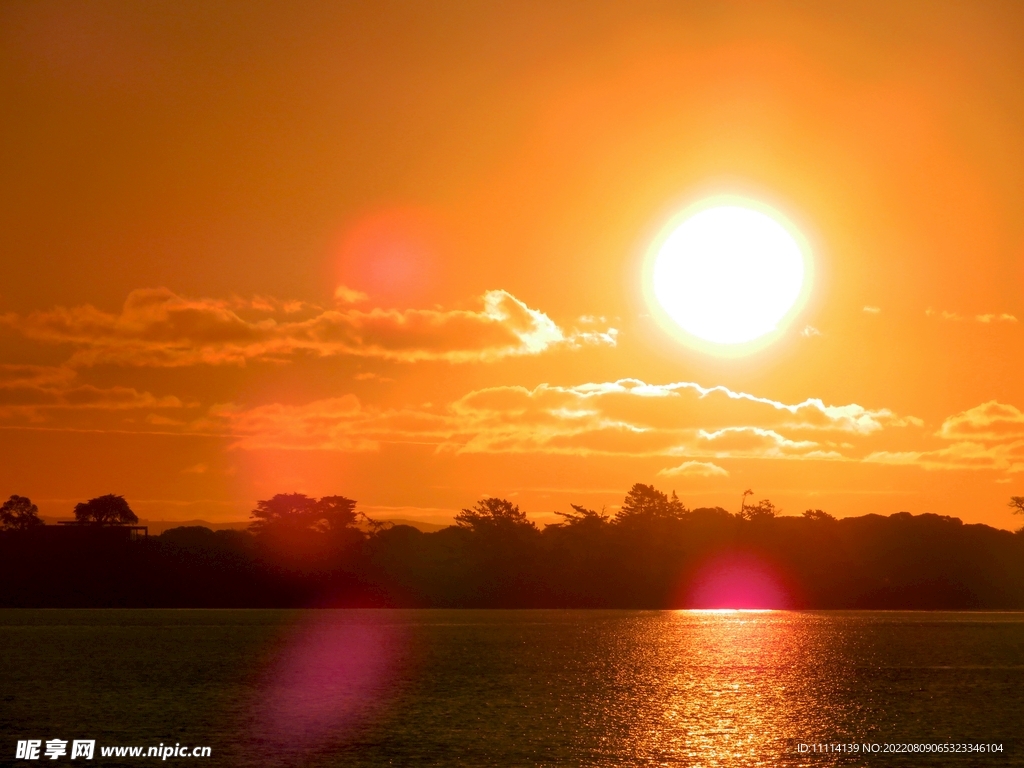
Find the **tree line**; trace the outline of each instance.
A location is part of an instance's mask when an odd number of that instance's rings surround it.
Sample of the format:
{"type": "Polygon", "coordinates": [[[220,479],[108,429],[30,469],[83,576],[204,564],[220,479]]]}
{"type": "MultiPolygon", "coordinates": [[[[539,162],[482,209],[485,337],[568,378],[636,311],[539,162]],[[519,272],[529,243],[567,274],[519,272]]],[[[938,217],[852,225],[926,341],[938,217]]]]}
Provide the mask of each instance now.
{"type": "MultiPolygon", "coordinates": [[[[75,523],[82,525],[133,525],[138,523],[138,519],[123,496],[108,494],[77,504],[74,509],[75,523]]],[[[13,495],[0,506],[0,530],[31,531],[45,524],[38,514],[38,507],[27,497],[13,495]]]]}
{"type": "MultiPolygon", "coordinates": [[[[100,534],[138,521],[123,497],[108,494],[75,506],[76,525],[56,536],[27,497],[12,496],[0,509],[0,605],[221,606],[564,607],[639,608],[733,607],[854,608],[1024,608],[1024,529],[1016,534],[935,514],[868,515],[838,519],[818,508],[787,517],[768,499],[751,504],[745,491],[737,513],[719,507],[687,508],[677,496],[637,482],[614,513],[572,504],[556,523],[540,529],[517,504],[502,498],[485,498],[456,514],[454,525],[433,533],[368,518],[349,497],[279,494],[256,503],[248,530],[213,530],[197,526],[175,528],[141,542],[100,534]]],[[[1024,497],[1011,497],[1011,510],[1024,515],[1024,497]]]]}

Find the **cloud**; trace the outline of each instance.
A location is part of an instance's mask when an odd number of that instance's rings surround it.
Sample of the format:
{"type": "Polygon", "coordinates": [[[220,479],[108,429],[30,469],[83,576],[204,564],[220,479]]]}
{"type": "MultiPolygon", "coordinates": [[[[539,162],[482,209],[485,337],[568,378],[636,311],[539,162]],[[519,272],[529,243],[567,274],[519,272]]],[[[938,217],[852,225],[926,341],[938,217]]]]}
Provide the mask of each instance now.
{"type": "Polygon", "coordinates": [[[160,426],[183,426],[187,424],[186,420],[178,419],[174,419],[155,413],[148,413],[145,418],[145,423],[160,426]]]}
{"type": "Polygon", "coordinates": [[[687,461],[675,467],[667,468],[661,470],[657,473],[659,476],[672,477],[714,477],[719,476],[724,477],[729,475],[728,471],[712,462],[687,461]]]}
{"type": "Polygon", "coordinates": [[[613,328],[609,328],[604,332],[590,331],[582,331],[574,330],[568,342],[573,346],[577,347],[586,346],[600,346],[613,347],[617,346],[618,329],[613,328]]]}
{"type": "Polygon", "coordinates": [[[1014,473],[1024,471],[1024,413],[1014,406],[992,400],[948,417],[942,424],[934,436],[950,442],[938,448],[900,451],[876,451],[865,457],[866,462],[895,465],[913,465],[928,470],[993,470],[1014,473]]]}
{"type": "Polygon", "coordinates": [[[393,378],[383,376],[374,372],[361,372],[354,375],[353,378],[358,381],[377,381],[382,383],[395,382],[393,378]]]}
{"type": "Polygon", "coordinates": [[[969,441],[958,442],[936,450],[894,452],[882,451],[869,454],[864,460],[869,463],[897,465],[913,465],[928,470],[999,470],[1014,473],[1024,471],[1024,439],[995,445],[969,441]]]}
{"type": "Polygon", "coordinates": [[[297,300],[282,300],[269,296],[257,295],[248,300],[236,296],[225,302],[224,305],[236,311],[243,311],[250,310],[260,313],[279,313],[291,315],[320,310],[317,305],[297,300]]]}
{"type": "Polygon", "coordinates": [[[925,312],[926,316],[931,317],[938,317],[944,320],[957,321],[962,321],[964,317],[954,312],[951,312],[944,310],[940,312],[936,311],[929,307],[925,312]]]}
{"type": "Polygon", "coordinates": [[[362,292],[340,284],[335,290],[334,294],[334,298],[339,301],[346,304],[360,303],[369,299],[368,295],[362,292]]]}
{"type": "Polygon", "coordinates": [[[808,324],[800,333],[800,335],[806,338],[817,336],[821,336],[822,332],[816,328],[808,324]]]}
{"type": "Polygon", "coordinates": [[[88,305],[33,313],[24,317],[5,315],[0,321],[32,339],[47,343],[68,345],[75,349],[69,364],[82,367],[104,363],[131,366],[243,365],[249,360],[286,361],[297,355],[328,356],[349,355],[403,362],[434,360],[453,362],[493,361],[512,356],[540,354],[550,349],[615,344],[617,331],[567,333],[542,312],[531,308],[507,292],[495,289],[484,294],[477,309],[322,309],[300,302],[281,302],[263,297],[247,302],[239,300],[186,299],[164,288],[132,291],[119,314],[105,312],[88,305]],[[275,313],[284,317],[246,317],[253,313],[275,313]]]}
{"type": "Polygon", "coordinates": [[[793,440],[785,437],[774,430],[755,427],[730,427],[713,432],[699,431],[699,438],[703,441],[707,451],[711,451],[716,456],[737,456],[759,458],[790,458],[798,456],[825,459],[843,458],[838,452],[822,450],[818,442],[809,440],[793,440]]]}
{"type": "Polygon", "coordinates": [[[951,416],[945,420],[936,434],[940,437],[953,440],[1004,440],[1009,438],[1024,437],[1024,413],[1014,406],[1000,403],[996,399],[951,416]]]}
{"type": "Polygon", "coordinates": [[[191,428],[196,431],[227,432],[236,438],[231,447],[242,449],[327,450],[353,452],[377,450],[382,442],[442,444],[456,434],[457,426],[451,417],[424,409],[380,409],[364,406],[355,395],[318,400],[299,405],[272,403],[249,408],[227,405],[213,406],[207,418],[194,423],[191,428]]]}
{"type": "Polygon", "coordinates": [[[564,387],[543,384],[533,388],[502,386],[473,391],[446,406],[422,406],[404,409],[380,409],[363,405],[353,394],[298,405],[270,404],[247,408],[235,405],[216,406],[194,429],[234,435],[236,448],[251,449],[273,448],[354,451],[375,450],[383,443],[399,442],[432,445],[438,451],[458,453],[540,453],[574,455],[667,456],[687,458],[842,459],[849,440],[917,422],[883,410],[870,410],[855,404],[828,406],[814,399],[791,405],[718,387],[706,388],[689,381],[658,386],[629,379],[564,387]]]}
{"type": "Polygon", "coordinates": [[[157,397],[150,393],[123,386],[105,387],[76,383],[76,371],[60,366],[0,365],[0,418],[24,417],[34,421],[40,420],[44,412],[58,409],[95,410],[157,409],[182,408],[186,405],[179,398],[172,396],[157,397]]]}
{"type": "Polygon", "coordinates": [[[979,322],[985,323],[996,322],[1018,322],[1017,318],[1011,314],[1005,313],[997,314],[991,313],[978,315],[974,318],[979,322]]]}
{"type": "Polygon", "coordinates": [[[863,308],[863,312],[874,315],[878,314],[882,311],[878,306],[865,305],[863,308]]]}
{"type": "MultiPolygon", "coordinates": [[[[1013,315],[1008,313],[984,313],[973,316],[973,320],[985,324],[1007,322],[1014,323],[1018,322],[1017,318],[1013,315]]],[[[924,314],[929,317],[936,317],[950,321],[959,322],[972,319],[954,312],[943,310],[939,312],[929,307],[924,314]]]]}
{"type": "Polygon", "coordinates": [[[66,387],[76,375],[75,371],[69,368],[58,366],[20,365],[12,364],[0,364],[0,388],[41,387],[66,387]]]}

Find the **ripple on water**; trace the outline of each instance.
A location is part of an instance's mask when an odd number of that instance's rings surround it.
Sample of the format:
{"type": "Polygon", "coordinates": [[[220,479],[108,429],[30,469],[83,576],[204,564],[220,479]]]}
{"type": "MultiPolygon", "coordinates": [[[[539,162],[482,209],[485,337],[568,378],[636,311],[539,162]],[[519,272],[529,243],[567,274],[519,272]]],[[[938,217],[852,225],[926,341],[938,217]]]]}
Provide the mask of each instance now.
{"type": "MultiPolygon", "coordinates": [[[[1023,765],[1024,747],[1018,738],[1024,701],[1024,614],[737,611],[125,611],[0,611],[0,733],[16,738],[94,738],[106,744],[187,743],[213,746],[213,765],[670,765],[719,766],[867,764],[861,756],[799,754],[798,743],[1002,742],[1005,751],[984,765],[1023,765]]],[[[871,765],[979,765],[971,756],[878,756],[871,765]]]]}

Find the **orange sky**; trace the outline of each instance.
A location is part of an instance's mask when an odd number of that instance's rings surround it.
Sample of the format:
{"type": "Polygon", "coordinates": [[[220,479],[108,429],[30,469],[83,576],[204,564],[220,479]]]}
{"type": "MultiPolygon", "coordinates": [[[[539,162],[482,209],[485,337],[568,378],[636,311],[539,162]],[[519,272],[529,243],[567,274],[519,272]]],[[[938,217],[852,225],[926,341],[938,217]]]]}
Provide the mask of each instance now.
{"type": "Polygon", "coordinates": [[[354,496],[371,514],[443,521],[484,494],[510,497],[542,521],[573,503],[613,506],[638,481],[676,490],[687,505],[736,507],[746,487],[794,515],[811,506],[839,515],[930,511],[1013,528],[1005,501],[1024,487],[1024,84],[1024,10],[1016,4],[774,3],[363,4],[55,3],[5,3],[0,9],[0,354],[0,493],[29,495],[47,515],[69,515],[75,502],[107,492],[124,494],[141,518],[243,520],[258,498],[291,491],[354,496]],[[784,211],[811,243],[816,276],[809,302],[780,340],[751,355],[727,360],[691,349],[653,320],[641,283],[643,253],[665,220],[692,202],[722,193],[743,194],[784,211]]]}

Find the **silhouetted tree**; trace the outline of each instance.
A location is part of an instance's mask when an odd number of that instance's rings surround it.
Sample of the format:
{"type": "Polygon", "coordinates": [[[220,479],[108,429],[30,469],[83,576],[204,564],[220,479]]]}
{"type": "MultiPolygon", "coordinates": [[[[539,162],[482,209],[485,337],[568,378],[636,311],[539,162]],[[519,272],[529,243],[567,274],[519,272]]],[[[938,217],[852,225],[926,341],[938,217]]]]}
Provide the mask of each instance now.
{"type": "Polygon", "coordinates": [[[455,515],[455,520],[458,527],[478,532],[501,530],[529,530],[536,531],[537,527],[518,506],[505,499],[493,497],[483,499],[471,508],[465,508],[459,513],[455,515]]]}
{"type": "Polygon", "coordinates": [[[333,595],[332,600],[351,588],[354,572],[368,535],[354,525],[361,514],[356,511],[356,501],[342,496],[325,496],[319,500],[301,493],[288,493],[258,501],[251,513],[249,532],[253,534],[256,553],[272,568],[279,569],[285,579],[310,579],[309,587],[333,595]]]}
{"type": "Polygon", "coordinates": [[[683,506],[673,490],[671,498],[651,485],[635,483],[627,494],[622,505],[615,516],[615,522],[620,523],[633,520],[679,519],[689,511],[683,506]]]}
{"type": "Polygon", "coordinates": [[[744,520],[755,521],[774,518],[781,514],[782,509],[777,508],[769,499],[763,499],[754,505],[746,504],[745,500],[746,492],[739,516],[744,520]]]}
{"type": "Polygon", "coordinates": [[[456,526],[449,529],[448,539],[455,547],[449,552],[460,560],[464,566],[453,571],[461,574],[462,583],[458,588],[470,606],[525,607],[531,604],[544,582],[541,543],[542,535],[538,528],[517,505],[506,499],[491,497],[480,500],[471,508],[461,510],[455,517],[456,526]]]}
{"type": "MultiPolygon", "coordinates": [[[[378,524],[356,511],[356,501],[343,496],[325,496],[318,500],[300,493],[276,494],[272,499],[258,501],[255,509],[251,513],[249,531],[271,550],[292,559],[299,558],[335,557],[343,553],[349,553],[366,539],[366,534],[355,525],[361,517],[373,531],[379,528],[378,524]]],[[[306,565],[314,565],[311,559],[306,565]]]]}
{"type": "Polygon", "coordinates": [[[750,496],[754,493],[752,489],[746,489],[743,493],[741,499],[741,505],[740,510],[738,514],[741,516],[746,506],[746,497],[750,496]]]}
{"type": "Polygon", "coordinates": [[[112,494],[107,494],[76,505],[74,511],[76,522],[85,524],[102,525],[133,525],[138,523],[138,518],[130,508],[124,497],[112,494]]]}
{"type": "Polygon", "coordinates": [[[555,511],[554,514],[564,518],[563,522],[551,524],[547,528],[556,528],[560,527],[571,528],[575,528],[580,526],[595,527],[601,527],[608,523],[610,517],[602,510],[601,514],[596,511],[574,504],[570,504],[573,512],[561,512],[555,511]]]}
{"type": "MultiPolygon", "coordinates": [[[[0,606],[336,606],[676,608],[694,604],[708,564],[738,562],[760,564],[795,608],[1024,608],[1024,536],[933,514],[871,514],[837,520],[820,509],[809,509],[800,516],[781,517],[772,502],[742,503],[743,517],[718,507],[685,510],[678,498],[639,483],[629,490],[617,519],[577,504],[541,532],[512,501],[487,498],[458,514],[457,524],[429,534],[401,525],[367,534],[368,521],[349,498],[282,494],[259,502],[253,512],[253,532],[192,527],[173,529],[140,543],[99,529],[95,535],[22,535],[18,531],[0,530],[0,606]]],[[[2,528],[38,517],[28,498],[14,497],[0,508],[2,528]]],[[[83,504],[82,522],[111,522],[122,518],[118,512],[95,508],[120,497],[107,496],[83,504]]],[[[1024,497],[1013,497],[1011,509],[1024,515],[1024,497]]]]}
{"type": "Polygon", "coordinates": [[[803,512],[802,516],[807,519],[818,521],[836,521],[836,518],[830,514],[820,509],[808,509],[803,512]]]}
{"type": "Polygon", "coordinates": [[[297,531],[315,529],[320,519],[317,513],[317,500],[299,492],[289,494],[277,494],[270,499],[257,501],[256,508],[249,514],[253,521],[249,524],[249,530],[257,535],[276,530],[284,530],[297,531]]]}
{"type": "Polygon", "coordinates": [[[356,501],[343,496],[326,496],[320,498],[315,504],[315,515],[319,518],[316,525],[330,531],[337,532],[354,527],[360,517],[370,523],[374,522],[361,513],[356,511],[356,501]]]}
{"type": "Polygon", "coordinates": [[[357,501],[341,496],[325,496],[318,500],[300,493],[290,494],[278,494],[267,500],[260,500],[250,516],[254,521],[250,523],[249,530],[257,534],[272,530],[310,531],[324,533],[352,528],[361,516],[369,523],[374,523],[356,510],[357,501]]]}
{"type": "Polygon", "coordinates": [[[37,506],[33,504],[29,498],[16,495],[12,495],[0,508],[0,530],[28,530],[43,525],[43,521],[39,518],[37,506]]]}
{"type": "MultiPolygon", "coordinates": [[[[1024,496],[1012,496],[1008,505],[1014,514],[1020,514],[1024,515],[1024,496]]],[[[1024,525],[1017,532],[1024,534],[1024,525]]]]}

